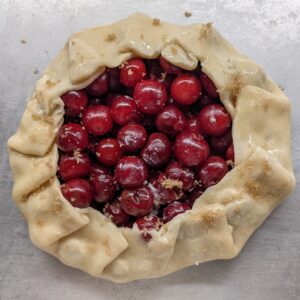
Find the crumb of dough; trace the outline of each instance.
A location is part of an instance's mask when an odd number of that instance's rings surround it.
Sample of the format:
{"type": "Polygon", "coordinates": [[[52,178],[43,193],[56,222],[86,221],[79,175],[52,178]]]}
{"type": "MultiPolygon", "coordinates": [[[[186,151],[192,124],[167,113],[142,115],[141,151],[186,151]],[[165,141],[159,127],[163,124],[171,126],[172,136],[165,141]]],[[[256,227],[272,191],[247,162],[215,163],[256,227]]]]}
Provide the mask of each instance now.
{"type": "Polygon", "coordinates": [[[184,14],[185,17],[188,18],[192,16],[192,13],[188,11],[185,11],[184,14]]]}
{"type": "Polygon", "coordinates": [[[129,62],[125,61],[123,62],[119,65],[119,69],[121,69],[125,67],[125,65],[129,64],[127,63],[129,62]]]}
{"type": "Polygon", "coordinates": [[[116,35],[114,34],[107,34],[105,41],[110,42],[115,40],[116,39],[116,35]]]}
{"type": "Polygon", "coordinates": [[[162,182],[162,186],[167,189],[171,189],[175,187],[176,188],[182,189],[183,183],[182,181],[170,179],[166,179],[162,182]]]}
{"type": "Polygon", "coordinates": [[[133,71],[130,69],[128,69],[127,73],[129,76],[133,74],[133,71]]]}
{"type": "Polygon", "coordinates": [[[154,18],[152,22],[152,24],[156,26],[160,25],[160,19],[156,18],[154,18]]]}
{"type": "Polygon", "coordinates": [[[26,40],[22,39],[19,41],[23,44],[26,44],[28,42],[26,40]]]}

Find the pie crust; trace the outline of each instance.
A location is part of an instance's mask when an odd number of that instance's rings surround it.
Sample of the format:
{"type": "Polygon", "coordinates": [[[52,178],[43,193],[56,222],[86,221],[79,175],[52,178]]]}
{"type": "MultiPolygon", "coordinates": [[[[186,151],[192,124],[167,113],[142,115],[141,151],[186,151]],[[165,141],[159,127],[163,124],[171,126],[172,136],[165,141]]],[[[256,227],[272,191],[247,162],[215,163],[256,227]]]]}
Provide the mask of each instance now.
{"type": "Polygon", "coordinates": [[[228,259],[237,256],[250,236],[274,209],[293,189],[295,184],[290,151],[290,101],[279,87],[267,77],[262,68],[238,51],[215,30],[210,23],[183,26],[166,23],[142,14],[134,14],[128,18],[113,24],[85,30],[72,35],[68,42],[37,82],[17,131],[8,141],[11,166],[14,178],[13,198],[27,220],[31,240],[39,248],[53,255],[65,264],[82,270],[94,276],[118,282],[126,282],[138,279],[159,277],[188,266],[216,259],[228,259]],[[57,177],[58,150],[55,141],[56,134],[63,122],[64,106],[59,96],[69,90],[81,89],[90,83],[108,67],[112,68],[135,56],[152,59],[160,55],[175,65],[187,70],[193,70],[200,60],[204,72],[213,80],[217,87],[223,103],[233,119],[233,136],[236,166],[216,185],[209,188],[195,203],[192,210],[177,216],[158,231],[151,232],[152,238],[147,244],[142,238],[136,225],[132,228],[118,228],[102,214],[92,208],[80,209],[73,207],[62,195],[57,177]]]}

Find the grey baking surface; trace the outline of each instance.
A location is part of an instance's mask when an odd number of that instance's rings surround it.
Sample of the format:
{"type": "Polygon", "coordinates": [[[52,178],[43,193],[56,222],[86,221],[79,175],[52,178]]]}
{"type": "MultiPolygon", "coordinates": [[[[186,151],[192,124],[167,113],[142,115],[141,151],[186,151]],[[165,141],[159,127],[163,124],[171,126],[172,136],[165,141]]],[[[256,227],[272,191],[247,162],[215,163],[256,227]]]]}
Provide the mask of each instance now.
{"type": "Polygon", "coordinates": [[[263,66],[270,76],[284,88],[292,102],[293,128],[293,153],[296,176],[300,179],[300,106],[299,102],[300,80],[300,0],[279,1],[206,1],[180,0],[160,1],[141,0],[111,1],[83,0],[79,1],[65,0],[42,1],[38,0],[2,0],[0,12],[0,139],[1,143],[0,160],[1,167],[0,194],[0,299],[144,299],[300,299],[300,185],[296,190],[267,220],[249,241],[239,257],[230,261],[217,261],[185,269],[164,278],[143,281],[120,285],[93,278],[79,271],[66,267],[55,259],[34,247],[28,239],[26,225],[11,198],[12,180],[7,161],[6,140],[16,129],[25,106],[25,100],[40,74],[33,74],[36,68],[40,73],[53,58],[72,32],[88,27],[111,22],[127,16],[133,12],[140,11],[165,20],[185,24],[196,22],[213,21],[215,25],[234,45],[263,66]],[[194,14],[188,19],[182,14],[187,10],[194,14]]]}

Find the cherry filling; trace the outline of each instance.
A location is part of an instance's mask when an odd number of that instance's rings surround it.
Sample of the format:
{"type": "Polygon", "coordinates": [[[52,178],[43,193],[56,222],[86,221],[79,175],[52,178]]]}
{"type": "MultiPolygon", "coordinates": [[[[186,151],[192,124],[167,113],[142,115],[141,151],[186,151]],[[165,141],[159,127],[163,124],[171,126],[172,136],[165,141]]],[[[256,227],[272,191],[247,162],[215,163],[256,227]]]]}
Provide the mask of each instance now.
{"type": "Polygon", "coordinates": [[[147,242],[152,238],[151,232],[160,228],[162,224],[170,221],[178,215],[190,210],[193,204],[209,187],[218,183],[233,166],[234,154],[231,131],[231,117],[221,102],[214,82],[201,69],[200,64],[195,70],[188,72],[160,57],[153,60],[144,60],[140,58],[134,58],[113,69],[108,69],[84,89],[76,91],[68,91],[61,96],[65,106],[65,121],[57,135],[57,144],[59,148],[58,176],[61,182],[62,195],[75,207],[84,208],[91,206],[99,210],[114,223],[118,226],[132,227],[132,224],[140,230],[142,238],[147,242]]]}

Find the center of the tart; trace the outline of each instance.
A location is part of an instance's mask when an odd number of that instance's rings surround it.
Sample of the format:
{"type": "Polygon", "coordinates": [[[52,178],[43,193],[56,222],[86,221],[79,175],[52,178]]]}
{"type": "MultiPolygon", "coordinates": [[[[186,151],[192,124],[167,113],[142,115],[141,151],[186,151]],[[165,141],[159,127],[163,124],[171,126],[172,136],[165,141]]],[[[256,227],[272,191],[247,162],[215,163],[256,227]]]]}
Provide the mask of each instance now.
{"type": "Polygon", "coordinates": [[[200,66],[189,73],[161,58],[150,60],[134,58],[124,63],[118,68],[108,69],[86,88],[79,91],[69,91],[61,96],[65,106],[65,121],[58,133],[57,142],[60,152],[58,175],[61,181],[61,187],[64,197],[75,207],[84,208],[91,206],[99,210],[117,225],[130,227],[136,223],[146,241],[151,239],[150,230],[158,230],[162,224],[170,221],[177,215],[191,209],[194,202],[207,188],[219,182],[229,170],[234,158],[234,153],[231,134],[231,118],[221,102],[215,85],[206,74],[202,72],[200,66]]]}

